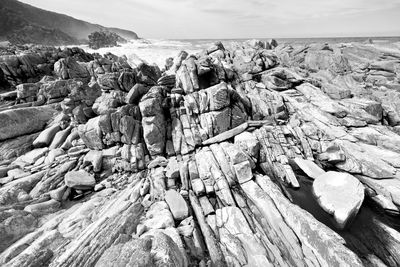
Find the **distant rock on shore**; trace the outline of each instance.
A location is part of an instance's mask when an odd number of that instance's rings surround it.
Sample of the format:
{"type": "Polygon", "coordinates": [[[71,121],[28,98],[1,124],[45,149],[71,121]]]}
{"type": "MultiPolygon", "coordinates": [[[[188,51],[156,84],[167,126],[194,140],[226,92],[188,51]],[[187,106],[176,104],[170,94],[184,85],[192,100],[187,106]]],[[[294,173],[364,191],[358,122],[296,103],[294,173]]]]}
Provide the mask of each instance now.
{"type": "Polygon", "coordinates": [[[100,32],[95,32],[91,33],[88,37],[89,41],[89,47],[93,49],[97,49],[105,47],[113,47],[118,45],[118,43],[125,42],[127,41],[117,34],[113,32],[108,32],[102,31],[100,32]]]}
{"type": "Polygon", "coordinates": [[[0,58],[0,81],[8,84],[7,92],[0,95],[0,128],[0,265],[11,266],[315,266],[400,266],[400,235],[398,226],[400,199],[400,53],[361,43],[347,44],[278,45],[275,41],[266,42],[254,41],[234,44],[230,48],[219,42],[196,54],[179,51],[174,59],[167,59],[165,69],[144,63],[130,67],[126,57],[86,53],[78,48],[57,49],[49,47],[8,47],[0,58]]]}

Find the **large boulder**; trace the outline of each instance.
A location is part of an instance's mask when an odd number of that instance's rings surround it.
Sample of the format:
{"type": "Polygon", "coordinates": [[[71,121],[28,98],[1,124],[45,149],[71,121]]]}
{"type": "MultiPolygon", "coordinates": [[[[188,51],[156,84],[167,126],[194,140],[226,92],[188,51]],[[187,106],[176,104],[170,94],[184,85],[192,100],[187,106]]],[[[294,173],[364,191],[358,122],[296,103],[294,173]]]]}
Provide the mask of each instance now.
{"type": "Polygon", "coordinates": [[[79,64],[75,59],[71,57],[66,57],[68,58],[63,58],[58,61],[54,64],[54,71],[59,78],[64,79],[69,79],[78,78],[87,79],[91,76],[87,70],[84,66],[79,64]]]}
{"type": "Polygon", "coordinates": [[[118,90],[120,89],[118,81],[119,77],[119,73],[117,72],[113,72],[111,73],[99,74],[97,80],[102,90],[118,90]]]}
{"type": "Polygon", "coordinates": [[[52,118],[56,111],[50,106],[44,106],[42,107],[34,107],[22,108],[13,110],[9,110],[0,112],[0,119],[1,123],[0,128],[0,141],[5,140],[10,138],[14,138],[19,136],[32,133],[37,132],[43,129],[48,121],[52,118]]]}
{"type": "Polygon", "coordinates": [[[95,149],[99,150],[103,149],[102,134],[102,132],[100,126],[100,122],[101,116],[99,116],[89,120],[85,125],[79,125],[78,127],[78,131],[80,138],[84,141],[85,145],[91,149],[95,149]]]}
{"type": "Polygon", "coordinates": [[[18,99],[24,99],[29,98],[31,97],[36,98],[37,94],[39,90],[39,84],[35,83],[23,83],[25,84],[21,84],[16,87],[17,95],[18,99]]]}
{"type": "Polygon", "coordinates": [[[150,88],[142,84],[135,84],[129,91],[125,99],[125,102],[128,104],[134,104],[138,102],[139,102],[140,98],[148,92],[150,88]]]}
{"type": "Polygon", "coordinates": [[[320,206],[327,212],[333,216],[337,224],[338,228],[342,229],[345,228],[350,221],[355,218],[361,206],[364,199],[364,187],[358,179],[347,173],[343,173],[331,171],[322,174],[315,179],[313,183],[313,192],[320,206]]]}
{"type": "Polygon", "coordinates": [[[141,63],[137,68],[136,82],[139,83],[145,84],[150,86],[155,85],[156,85],[158,80],[161,76],[161,72],[157,65],[150,65],[143,63],[141,63]]]}
{"type": "Polygon", "coordinates": [[[143,136],[147,146],[149,152],[151,156],[162,154],[165,148],[166,128],[166,123],[162,104],[164,100],[164,87],[154,86],[143,96],[139,105],[142,116],[143,136]]]}

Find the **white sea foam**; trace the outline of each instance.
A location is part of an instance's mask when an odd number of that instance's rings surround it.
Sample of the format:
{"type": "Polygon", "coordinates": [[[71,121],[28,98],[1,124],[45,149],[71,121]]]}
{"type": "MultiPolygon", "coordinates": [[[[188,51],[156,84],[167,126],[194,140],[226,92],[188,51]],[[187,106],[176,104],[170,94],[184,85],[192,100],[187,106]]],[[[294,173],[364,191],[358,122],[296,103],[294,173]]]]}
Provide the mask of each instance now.
{"type": "Polygon", "coordinates": [[[118,56],[126,55],[130,65],[135,66],[141,62],[146,62],[150,64],[156,63],[161,68],[165,66],[165,60],[170,57],[175,57],[182,49],[191,54],[197,53],[207,47],[206,44],[202,45],[196,45],[190,42],[171,40],[163,40],[151,39],[147,40],[143,39],[131,40],[129,42],[116,47],[101,48],[97,50],[93,50],[86,45],[78,46],[90,53],[98,53],[103,55],[106,53],[110,52],[118,56]]]}

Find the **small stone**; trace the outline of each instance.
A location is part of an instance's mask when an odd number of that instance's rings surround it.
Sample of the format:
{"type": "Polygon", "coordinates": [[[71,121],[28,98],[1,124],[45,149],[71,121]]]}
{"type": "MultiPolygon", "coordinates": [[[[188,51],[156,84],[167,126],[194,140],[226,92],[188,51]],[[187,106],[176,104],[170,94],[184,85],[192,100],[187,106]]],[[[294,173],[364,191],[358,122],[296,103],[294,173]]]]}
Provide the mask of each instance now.
{"type": "Polygon", "coordinates": [[[102,161],[103,153],[102,151],[95,150],[91,150],[85,155],[84,160],[84,164],[88,164],[88,163],[92,164],[94,173],[95,172],[99,172],[101,169],[102,165],[102,161]]]}
{"type": "Polygon", "coordinates": [[[167,165],[165,170],[166,172],[166,177],[169,178],[174,178],[174,179],[179,177],[180,173],[180,165],[177,160],[176,157],[170,157],[168,161],[168,165],[167,165]]]}
{"type": "Polygon", "coordinates": [[[94,187],[96,183],[94,176],[83,170],[78,170],[80,171],[71,171],[66,174],[64,180],[65,178],[65,184],[69,187],[76,189],[82,189],[82,190],[86,189],[90,189],[94,187]]]}
{"type": "Polygon", "coordinates": [[[149,163],[148,168],[149,169],[155,168],[160,166],[163,167],[167,166],[168,162],[168,161],[165,157],[159,156],[157,157],[149,163]]]}
{"type": "Polygon", "coordinates": [[[94,188],[94,191],[97,192],[102,190],[105,189],[105,185],[103,184],[96,184],[94,188]]]}
{"type": "Polygon", "coordinates": [[[49,192],[49,194],[51,198],[52,199],[58,201],[62,201],[63,199],[63,198],[65,191],[69,188],[65,185],[63,186],[62,186],[49,192]]]}
{"type": "Polygon", "coordinates": [[[179,221],[184,219],[188,217],[189,213],[189,210],[186,202],[183,198],[181,194],[179,194],[176,190],[172,189],[169,190],[165,192],[165,200],[167,203],[175,220],[179,221]]]}
{"type": "Polygon", "coordinates": [[[239,183],[244,183],[252,179],[253,177],[250,163],[247,161],[245,161],[234,165],[233,167],[235,171],[235,173],[239,183]]]}

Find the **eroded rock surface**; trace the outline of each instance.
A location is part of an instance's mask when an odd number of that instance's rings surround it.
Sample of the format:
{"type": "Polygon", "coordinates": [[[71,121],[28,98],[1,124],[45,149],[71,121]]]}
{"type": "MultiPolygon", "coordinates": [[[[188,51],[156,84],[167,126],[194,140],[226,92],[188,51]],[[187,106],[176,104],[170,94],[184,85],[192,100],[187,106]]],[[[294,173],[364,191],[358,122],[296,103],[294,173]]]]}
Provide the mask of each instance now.
{"type": "Polygon", "coordinates": [[[183,51],[167,61],[164,69],[144,63],[131,67],[126,58],[113,55],[90,55],[75,47],[62,50],[34,48],[22,57],[14,53],[0,57],[0,86],[9,91],[0,96],[0,266],[300,266],[400,266],[400,236],[398,227],[400,198],[400,130],[399,89],[400,53],[375,45],[358,43],[337,45],[323,44],[291,45],[253,40],[239,44],[223,44],[219,42],[194,56],[183,51]]]}

